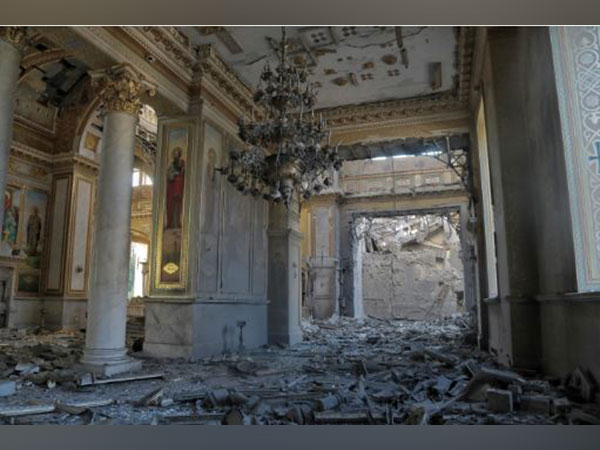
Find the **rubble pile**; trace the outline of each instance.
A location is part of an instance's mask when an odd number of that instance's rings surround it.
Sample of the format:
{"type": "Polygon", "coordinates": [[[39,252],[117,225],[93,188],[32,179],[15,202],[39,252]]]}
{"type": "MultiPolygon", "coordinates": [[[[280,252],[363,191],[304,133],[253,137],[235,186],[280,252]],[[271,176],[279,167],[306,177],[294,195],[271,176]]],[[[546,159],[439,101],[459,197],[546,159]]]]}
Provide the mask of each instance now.
{"type": "Polygon", "coordinates": [[[323,323],[304,323],[304,341],[292,347],[274,346],[198,360],[156,360],[136,353],[144,362],[144,371],[107,378],[97,378],[91,374],[77,373],[76,381],[62,381],[54,375],[56,370],[74,370],[61,367],[62,361],[72,363],[77,359],[83,342],[80,336],[55,335],[51,344],[52,334],[29,335],[17,340],[0,340],[2,376],[0,380],[0,396],[3,383],[16,383],[0,400],[0,420],[5,423],[112,424],[519,424],[600,423],[595,382],[580,367],[564,380],[538,377],[497,367],[490,356],[477,350],[466,318],[457,315],[432,322],[393,320],[335,318],[323,323]],[[34,383],[26,372],[29,364],[33,364],[55,384],[34,383]]]}
{"type": "MultiPolygon", "coordinates": [[[[53,389],[57,384],[74,384],[77,380],[78,373],[72,368],[80,358],[85,335],[79,332],[48,332],[37,329],[22,329],[18,330],[0,329],[0,387],[3,379],[11,381],[16,387],[37,385],[53,389]]],[[[4,396],[0,388],[0,397],[4,396]]]]}

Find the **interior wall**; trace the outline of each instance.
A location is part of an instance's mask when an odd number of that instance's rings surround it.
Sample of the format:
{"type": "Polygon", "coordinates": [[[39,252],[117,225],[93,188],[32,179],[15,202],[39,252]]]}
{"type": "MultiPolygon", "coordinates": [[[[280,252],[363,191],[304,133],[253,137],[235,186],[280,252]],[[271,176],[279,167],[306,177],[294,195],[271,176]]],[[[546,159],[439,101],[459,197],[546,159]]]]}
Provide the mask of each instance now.
{"type": "Polygon", "coordinates": [[[265,201],[242,195],[214,169],[226,165],[229,149],[237,144],[230,125],[214,112],[204,108],[201,116],[166,119],[161,132],[194,123],[185,164],[186,192],[188,199],[185,213],[187,217],[181,237],[181,252],[189,262],[188,280],[181,280],[171,287],[165,282],[158,278],[161,268],[156,262],[161,260],[160,229],[167,222],[158,219],[166,213],[166,179],[171,161],[167,156],[174,151],[163,138],[159,138],[161,159],[156,172],[154,184],[156,237],[152,243],[153,266],[150,297],[146,302],[145,351],[155,356],[178,356],[195,357],[236,350],[241,334],[246,348],[253,348],[265,344],[267,339],[266,318],[267,314],[266,287],[268,209],[265,201]]]}
{"type": "Polygon", "coordinates": [[[541,368],[547,333],[538,302],[539,296],[568,292],[575,290],[575,272],[564,159],[550,42],[548,28],[497,28],[488,33],[489,38],[482,71],[483,92],[487,129],[497,242],[499,299],[488,301],[489,349],[497,354],[500,362],[510,365],[532,368],[541,368]]]}

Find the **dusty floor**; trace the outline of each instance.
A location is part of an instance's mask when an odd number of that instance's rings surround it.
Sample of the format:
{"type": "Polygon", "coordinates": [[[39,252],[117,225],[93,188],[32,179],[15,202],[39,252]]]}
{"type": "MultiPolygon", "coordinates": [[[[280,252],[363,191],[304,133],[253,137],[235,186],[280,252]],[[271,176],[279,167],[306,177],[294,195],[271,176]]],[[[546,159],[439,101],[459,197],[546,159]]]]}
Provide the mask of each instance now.
{"type": "Polygon", "coordinates": [[[577,403],[578,393],[566,390],[562,380],[533,378],[496,368],[491,358],[475,348],[464,318],[454,317],[431,323],[426,322],[338,319],[325,323],[304,325],[304,342],[291,348],[271,346],[257,350],[196,361],[151,359],[136,353],[145,363],[141,374],[163,376],[152,379],[81,386],[81,375],[70,368],[82,351],[83,335],[68,333],[27,333],[0,329],[0,383],[16,381],[16,393],[0,398],[0,421],[9,424],[221,424],[285,424],[289,423],[310,424],[360,423],[369,424],[522,424],[593,423],[599,417],[597,405],[577,403]],[[513,396],[513,412],[499,413],[487,399],[489,387],[499,388],[513,396]]]}

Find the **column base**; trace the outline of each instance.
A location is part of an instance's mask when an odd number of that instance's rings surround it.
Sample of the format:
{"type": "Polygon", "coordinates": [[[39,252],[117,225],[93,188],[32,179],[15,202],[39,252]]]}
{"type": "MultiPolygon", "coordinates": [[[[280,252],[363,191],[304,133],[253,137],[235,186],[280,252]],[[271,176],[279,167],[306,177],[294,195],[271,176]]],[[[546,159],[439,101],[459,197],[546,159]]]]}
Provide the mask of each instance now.
{"type": "Polygon", "coordinates": [[[85,348],[84,354],[77,367],[80,370],[94,373],[95,375],[111,376],[122,373],[136,371],[142,369],[142,361],[134,359],[126,355],[126,349],[111,350],[99,349],[89,349],[85,348]]]}

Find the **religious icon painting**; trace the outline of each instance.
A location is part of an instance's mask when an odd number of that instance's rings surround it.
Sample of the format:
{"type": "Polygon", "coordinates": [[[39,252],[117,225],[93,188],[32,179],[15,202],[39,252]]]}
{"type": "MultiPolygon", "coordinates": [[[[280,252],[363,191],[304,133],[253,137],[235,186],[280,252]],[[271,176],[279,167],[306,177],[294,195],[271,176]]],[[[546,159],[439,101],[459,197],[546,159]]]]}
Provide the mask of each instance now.
{"type": "Polygon", "coordinates": [[[167,133],[165,170],[164,171],[164,183],[161,224],[160,256],[160,283],[175,284],[182,284],[182,246],[185,218],[186,167],[188,155],[189,137],[189,129],[185,127],[170,127],[167,133]]]}
{"type": "Polygon", "coordinates": [[[46,214],[47,196],[46,192],[35,190],[26,192],[23,217],[25,229],[23,248],[27,256],[26,263],[29,268],[39,269],[43,243],[45,218],[46,214]]]}
{"type": "Polygon", "coordinates": [[[18,247],[19,227],[22,213],[21,200],[22,190],[8,186],[4,193],[4,216],[1,233],[0,246],[0,256],[7,256],[9,257],[19,253],[18,247]]]}

